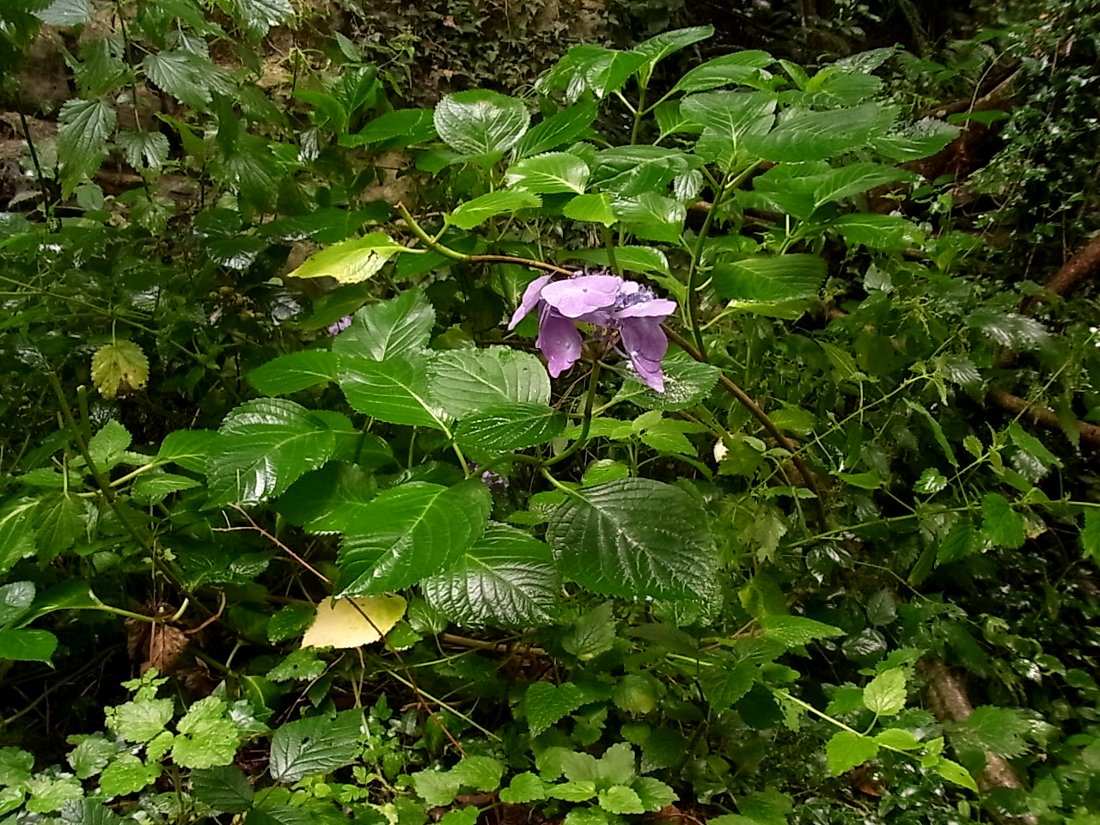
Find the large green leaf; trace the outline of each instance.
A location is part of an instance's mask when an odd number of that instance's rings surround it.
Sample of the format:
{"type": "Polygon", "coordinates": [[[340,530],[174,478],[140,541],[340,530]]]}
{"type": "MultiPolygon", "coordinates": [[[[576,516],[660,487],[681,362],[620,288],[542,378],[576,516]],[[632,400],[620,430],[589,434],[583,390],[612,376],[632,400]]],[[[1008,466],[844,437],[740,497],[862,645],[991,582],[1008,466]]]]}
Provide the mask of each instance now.
{"type": "Polygon", "coordinates": [[[427,599],[451,620],[466,625],[497,624],[507,626],[541,625],[550,622],[559,591],[558,575],[549,547],[521,530],[501,524],[490,523],[483,536],[469,547],[456,565],[446,572],[426,579],[421,585],[427,599]]]}
{"type": "Polygon", "coordinates": [[[627,478],[575,492],[553,514],[547,529],[547,539],[560,563],[564,575],[592,591],[628,598],[701,598],[712,590],[716,558],[706,514],[698,503],[684,490],[649,479],[627,478]]]}
{"type": "Polygon", "coordinates": [[[828,228],[835,230],[851,245],[862,245],[872,249],[884,251],[897,251],[917,246],[925,237],[920,228],[904,217],[897,215],[886,215],[870,213],[858,213],[838,217],[827,224],[828,228]]]}
{"type": "Polygon", "coordinates": [[[643,55],[646,60],[638,69],[639,82],[643,86],[647,86],[656,63],[664,58],[693,44],[712,37],[715,31],[713,26],[707,25],[675,30],[661,33],[638,44],[631,50],[635,53],[643,55]]]}
{"type": "Polygon", "coordinates": [[[353,147],[391,140],[398,145],[405,146],[430,140],[436,136],[432,109],[401,109],[386,113],[372,120],[356,134],[341,137],[340,142],[342,146],[353,147]]]}
{"type": "Polygon", "coordinates": [[[304,473],[322,466],[331,456],[336,440],[334,432],[325,418],[293,402],[284,399],[260,398],[246,403],[234,409],[223,422],[206,464],[211,505],[254,504],[279,495],[304,473]]]}
{"type": "Polygon", "coordinates": [[[223,813],[244,813],[252,806],[253,790],[241,769],[235,765],[230,765],[193,770],[190,775],[193,797],[204,805],[215,811],[223,813]]]}
{"type": "Polygon", "coordinates": [[[462,419],[455,432],[457,441],[462,448],[478,454],[498,454],[531,447],[547,442],[561,433],[565,425],[564,415],[544,404],[514,403],[487,407],[462,419]]]}
{"type": "Polygon", "coordinates": [[[542,202],[540,197],[531,191],[498,190],[474,198],[461,204],[453,210],[446,220],[461,229],[470,230],[492,217],[503,214],[510,214],[522,209],[540,206],[542,202]]]}
{"type": "Polygon", "coordinates": [[[700,157],[717,164],[724,171],[729,172],[739,168],[751,160],[743,145],[748,136],[766,134],[773,124],[777,98],[771,93],[718,91],[691,95],[681,102],[681,112],[703,127],[695,148],[700,157]]]}
{"type": "Polygon", "coordinates": [[[696,404],[707,396],[716,385],[720,370],[712,365],[697,362],[681,350],[666,356],[661,365],[665,376],[665,388],[662,394],[633,379],[627,380],[613,398],[614,402],[628,401],[645,409],[667,411],[687,408],[696,404]]]}
{"type": "MultiPolygon", "coordinates": [[[[649,274],[654,273],[668,276],[670,272],[668,259],[664,252],[654,247],[630,245],[615,246],[614,250],[616,262],[622,270],[649,274]]],[[[577,260],[606,267],[610,267],[610,256],[607,249],[601,248],[582,249],[559,253],[559,260],[564,261],[577,260]]]]}
{"type": "Polygon", "coordinates": [[[363,508],[356,522],[348,525],[339,556],[339,575],[335,594],[342,597],[375,594],[408,586],[454,565],[485,529],[491,507],[491,500],[487,489],[480,481],[470,480],[451,487],[421,482],[411,482],[383,492],[363,508]]]}
{"type": "Polygon", "coordinates": [[[596,117],[597,107],[593,101],[584,101],[547,118],[529,130],[514,148],[515,157],[522,158],[539,154],[569,144],[586,132],[596,117]]]}
{"type": "Polygon", "coordinates": [[[872,140],[873,147],[884,156],[898,162],[906,162],[930,156],[939,152],[960,134],[959,127],[928,118],[899,130],[872,140]]]}
{"type": "Polygon", "coordinates": [[[730,263],[718,263],[713,269],[713,285],[719,295],[747,308],[760,304],[777,304],[785,302],[807,300],[816,296],[826,273],[826,265],[823,259],[815,255],[803,253],[794,253],[780,256],[750,258],[730,263]]]}
{"type": "Polygon", "coordinates": [[[686,216],[686,209],[680,201],[652,192],[648,192],[637,196],[615,200],[612,206],[614,213],[628,229],[640,238],[674,244],[679,241],[686,216]]]}
{"type": "Polygon", "coordinates": [[[599,46],[586,44],[572,47],[547,74],[539,84],[547,90],[565,89],[575,98],[586,86],[598,98],[603,98],[619,90],[636,70],[647,62],[647,56],[641,53],[618,51],[599,46]]]}
{"type": "Polygon", "coordinates": [[[266,36],[270,28],[283,24],[293,19],[295,15],[294,9],[289,0],[233,0],[241,24],[249,33],[253,37],[258,39],[266,36]]]}
{"type": "Polygon", "coordinates": [[[17,629],[0,630],[0,660],[49,662],[57,646],[58,640],[53,634],[43,630],[17,629]]]}
{"type": "Polygon", "coordinates": [[[9,626],[28,613],[35,598],[36,589],[33,583],[29,581],[19,581],[0,586],[0,627],[9,626]]]}
{"type": "Polygon", "coordinates": [[[77,184],[97,170],[107,152],[107,140],[115,128],[117,121],[116,111],[104,100],[90,100],[76,99],[67,101],[61,108],[58,126],[58,160],[61,166],[61,180],[66,194],[71,193],[77,184]]]}
{"type": "Polygon", "coordinates": [[[83,502],[72,493],[66,492],[58,492],[39,498],[34,517],[36,528],[35,536],[38,552],[48,560],[52,560],[56,555],[72,546],[80,536],[86,532],[87,512],[83,502]]]}
{"type": "Polygon", "coordinates": [[[590,173],[589,168],[585,162],[575,155],[565,152],[550,152],[521,160],[511,165],[506,173],[506,182],[509,186],[538,194],[583,193],[590,173]]]}
{"type": "Polygon", "coordinates": [[[373,277],[392,258],[399,253],[414,251],[392,241],[384,232],[372,232],[365,236],[343,241],[316,252],[286,277],[307,278],[330,277],[342,284],[358,283],[373,277]]]}
{"type": "Polygon", "coordinates": [[[198,109],[203,109],[212,101],[211,86],[219,80],[216,68],[209,60],[196,53],[182,49],[171,49],[147,54],[142,61],[142,66],[148,79],[159,88],[176,98],[185,105],[198,109]]]}
{"type": "Polygon", "coordinates": [[[834,169],[820,178],[814,193],[815,208],[827,203],[837,201],[860,194],[877,187],[901,181],[913,181],[916,175],[901,168],[873,163],[853,163],[834,169]]]}
{"type": "Polygon", "coordinates": [[[54,0],[45,8],[34,12],[35,16],[48,25],[63,27],[81,25],[91,22],[94,11],[90,0],[54,0]]]}
{"type": "Polygon", "coordinates": [[[328,773],[355,761],[361,750],[359,743],[363,724],[362,711],[349,710],[340,713],[333,719],[314,716],[285,724],[275,731],[271,743],[269,768],[272,778],[279,782],[290,784],[311,775],[328,773]]]}
{"type": "Polygon", "coordinates": [[[797,162],[824,159],[859,148],[890,133],[901,107],[877,103],[869,103],[849,108],[823,111],[802,111],[782,119],[775,129],[765,134],[746,133],[742,142],[748,151],[764,160],[797,162]]]}
{"type": "Polygon", "coordinates": [[[482,90],[474,90],[447,95],[437,104],[434,114],[434,125],[439,135],[451,148],[465,155],[477,158],[501,155],[515,145],[527,130],[530,116],[525,104],[518,99],[494,92],[482,90]]]}
{"type": "Polygon", "coordinates": [[[305,350],[280,356],[249,373],[248,380],[260,393],[267,395],[286,395],[315,386],[326,384],[335,380],[337,369],[337,356],[329,350],[305,350]]]}
{"type": "Polygon", "coordinates": [[[447,413],[428,393],[429,385],[428,361],[425,357],[396,355],[379,362],[362,356],[342,356],[339,361],[339,383],[350,405],[359,412],[389,423],[428,427],[447,430],[447,413]]]}
{"type": "Polygon", "coordinates": [[[771,75],[763,69],[775,62],[774,58],[766,52],[755,50],[748,50],[714,58],[691,69],[674,85],[674,91],[692,92],[703,91],[731,84],[739,84],[757,87],[762,86],[771,75]]]}
{"type": "Polygon", "coordinates": [[[453,350],[439,354],[430,365],[430,382],[432,397],[450,415],[458,418],[499,405],[517,403],[546,405],[551,397],[549,377],[542,362],[533,355],[497,345],[493,348],[453,350]]]}
{"type": "Polygon", "coordinates": [[[194,430],[182,430],[169,433],[164,439],[156,456],[157,464],[174,463],[187,470],[194,472],[204,472],[207,458],[213,451],[219,435],[211,430],[198,429],[194,430]]]}
{"type": "MultiPolygon", "coordinates": [[[[323,467],[300,478],[278,501],[278,512],[290,522],[312,532],[342,532],[361,519],[363,510],[375,496],[377,484],[359,465],[338,461],[331,461],[323,467]]],[[[364,445],[374,455],[390,455],[388,444],[376,436],[365,434],[364,445]]]]}
{"type": "Polygon", "coordinates": [[[393,299],[364,307],[354,314],[351,325],[334,339],[332,349],[340,356],[356,356],[380,361],[395,356],[415,354],[426,348],[435,322],[435,312],[420,290],[407,290],[393,299]]]}
{"type": "Polygon", "coordinates": [[[606,193],[591,193],[579,195],[568,202],[563,209],[564,216],[571,219],[581,221],[599,223],[609,227],[616,223],[618,219],[612,207],[612,197],[606,193]]]}

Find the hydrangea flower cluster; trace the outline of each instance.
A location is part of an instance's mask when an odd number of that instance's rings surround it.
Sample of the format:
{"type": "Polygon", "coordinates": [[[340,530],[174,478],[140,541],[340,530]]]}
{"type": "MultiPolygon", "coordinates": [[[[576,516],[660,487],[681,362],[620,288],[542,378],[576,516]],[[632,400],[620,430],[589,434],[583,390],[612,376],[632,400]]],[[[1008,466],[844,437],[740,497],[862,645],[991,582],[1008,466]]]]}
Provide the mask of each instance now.
{"type": "Polygon", "coordinates": [[[528,286],[508,328],[513,329],[524,317],[538,307],[539,333],[536,344],[547,359],[550,375],[556,377],[574,365],[581,356],[583,337],[576,324],[587,323],[597,326],[597,339],[610,348],[619,343],[641,381],[659,393],[664,391],[664,376],[660,364],[669,343],[660,323],[677,309],[674,301],[659,298],[646,286],[606,273],[591,274],[581,271],[571,277],[556,281],[549,275],[537,278],[528,286]]]}

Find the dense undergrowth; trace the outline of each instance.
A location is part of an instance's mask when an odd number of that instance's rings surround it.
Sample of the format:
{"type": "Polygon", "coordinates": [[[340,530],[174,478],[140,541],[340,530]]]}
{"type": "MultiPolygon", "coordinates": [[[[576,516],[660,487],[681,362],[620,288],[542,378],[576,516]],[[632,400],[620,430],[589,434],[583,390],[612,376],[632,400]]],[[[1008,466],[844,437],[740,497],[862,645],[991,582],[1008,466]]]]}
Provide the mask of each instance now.
{"type": "MultiPolygon", "coordinates": [[[[668,31],[622,48],[574,45],[533,83],[441,94],[410,87],[419,39],[363,36],[364,4],[298,8],[287,0],[19,0],[0,10],[0,92],[10,103],[5,205],[0,213],[0,414],[0,814],[5,822],[343,822],[398,823],[708,821],[725,824],[1100,822],[1097,631],[1100,519],[1094,458],[1100,441],[1100,336],[1091,273],[1097,267],[1094,112],[1100,14],[1042,3],[919,54],[885,46],[806,66],[757,48],[716,52],[708,25],[668,31]],[[50,112],[25,99],[26,65],[46,41],[63,57],[72,94],[50,112]],[[333,30],[305,37],[332,13],[333,30]]],[[[882,9],[844,4],[849,16],[786,41],[841,43],[882,9]]],[[[430,5],[446,33],[502,23],[430,5]]],[[[563,48],[571,34],[524,6],[514,13],[563,48]]],[[[677,4],[625,4],[638,21],[677,13],[677,4]]],[[[471,86],[490,70],[475,52],[454,85],[471,86]]]]}

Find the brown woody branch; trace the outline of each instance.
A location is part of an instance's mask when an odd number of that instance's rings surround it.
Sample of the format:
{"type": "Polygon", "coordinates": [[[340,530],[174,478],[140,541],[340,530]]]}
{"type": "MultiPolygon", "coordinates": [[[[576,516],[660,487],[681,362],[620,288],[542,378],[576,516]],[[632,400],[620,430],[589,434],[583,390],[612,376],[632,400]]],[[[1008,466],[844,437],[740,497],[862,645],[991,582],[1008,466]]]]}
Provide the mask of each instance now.
{"type": "MultiPolygon", "coordinates": [[[[1062,423],[1055,412],[1049,408],[1031,403],[1023,398],[1001,390],[991,390],[988,395],[989,400],[1006,410],[1029,419],[1034,424],[1053,429],[1061,429],[1062,423]]],[[[1095,448],[1100,448],[1100,426],[1077,420],[1074,425],[1077,429],[1081,441],[1095,448]]]]}
{"type": "MultiPolygon", "coordinates": [[[[1092,240],[1076,253],[1056,272],[1044,283],[1044,289],[1050,294],[1064,296],[1079,286],[1086,280],[1100,271],[1100,233],[1091,239],[1092,240]]],[[[1045,299],[1041,296],[1030,296],[1021,303],[1020,311],[1026,313],[1033,309],[1035,304],[1045,299]]]]}

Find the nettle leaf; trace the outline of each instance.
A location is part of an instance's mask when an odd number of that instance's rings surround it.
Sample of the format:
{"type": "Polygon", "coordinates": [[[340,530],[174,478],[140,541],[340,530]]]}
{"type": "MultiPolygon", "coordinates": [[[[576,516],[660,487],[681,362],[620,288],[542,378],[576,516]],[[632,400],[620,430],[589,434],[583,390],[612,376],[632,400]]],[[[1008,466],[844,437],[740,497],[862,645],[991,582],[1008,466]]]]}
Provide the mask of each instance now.
{"type": "Polygon", "coordinates": [[[284,24],[294,19],[295,12],[290,0],[233,0],[241,25],[256,39],[264,37],[272,27],[284,24]]]}
{"type": "Polygon", "coordinates": [[[863,213],[840,216],[828,222],[827,227],[836,231],[851,245],[861,245],[880,251],[899,251],[919,245],[924,239],[924,233],[914,224],[902,216],[863,213]]]}
{"type": "Polygon", "coordinates": [[[903,668],[892,668],[879,674],[863,689],[863,703],[870,710],[879,716],[892,716],[897,714],[905,708],[906,694],[906,675],[903,668]]]}
{"type": "Polygon", "coordinates": [[[335,434],[327,419],[293,402],[283,399],[263,398],[248,402],[236,408],[226,417],[206,464],[211,506],[218,506],[234,503],[255,504],[280,495],[300,476],[323,465],[331,456],[335,446],[335,434]]]}
{"type": "Polygon", "coordinates": [[[453,350],[441,353],[434,358],[429,368],[431,395],[449,415],[460,419],[471,414],[504,404],[523,404],[548,405],[550,398],[550,381],[545,367],[539,359],[533,355],[501,346],[488,348],[453,350]]]}
{"type": "Polygon", "coordinates": [[[473,452],[498,454],[531,447],[548,442],[561,433],[565,426],[565,417],[553,408],[540,404],[509,404],[488,407],[463,419],[454,432],[460,446],[473,452]]]}
{"type": "Polygon", "coordinates": [[[1019,708],[1006,708],[990,706],[981,706],[974,709],[971,714],[952,734],[953,743],[996,754],[1009,759],[1019,758],[1030,749],[1025,739],[1031,728],[1028,720],[1019,708]]]}
{"type": "MultiPolygon", "coordinates": [[[[1087,509],[1084,516],[1084,524],[1080,534],[1081,545],[1085,554],[1093,559],[1094,563],[1100,564],[1100,510],[1087,509]]],[[[0,535],[2,535],[3,526],[2,517],[0,517],[0,535]]],[[[0,560],[3,560],[3,552],[0,550],[0,560]]],[[[0,537],[0,549],[4,546],[0,537]]]]}
{"type": "Polygon", "coordinates": [[[560,588],[557,571],[549,547],[523,531],[501,524],[489,523],[484,534],[467,549],[456,565],[444,573],[425,579],[421,584],[425,597],[452,621],[469,626],[491,624],[512,627],[546,624],[551,621],[560,588]]]}
{"type": "Polygon", "coordinates": [[[791,302],[805,302],[815,298],[826,274],[826,265],[823,259],[815,255],[803,253],[794,253],[779,256],[749,258],[734,262],[721,262],[715,265],[713,272],[713,284],[716,292],[731,301],[731,305],[739,308],[767,313],[770,307],[791,302]]]}
{"type": "Polygon", "coordinates": [[[429,381],[429,362],[425,357],[393,356],[381,362],[362,357],[340,356],[338,381],[350,405],[357,411],[389,423],[413,426],[424,426],[447,431],[447,413],[428,395],[429,381]]]}
{"type": "Polygon", "coordinates": [[[158,132],[134,131],[121,131],[117,137],[117,143],[122,149],[127,162],[130,166],[139,171],[144,168],[158,169],[162,168],[168,157],[170,147],[166,136],[158,132]]]}
{"type": "Polygon", "coordinates": [[[107,153],[107,141],[115,129],[118,120],[115,110],[103,100],[96,99],[90,100],[77,99],[68,101],[61,106],[58,125],[58,159],[61,166],[61,178],[66,197],[72,193],[76,185],[96,171],[107,153]]]}
{"type": "Polygon", "coordinates": [[[550,152],[518,161],[510,166],[506,174],[505,180],[508,186],[538,194],[583,193],[590,173],[588,165],[581,158],[567,152],[550,152]]]}
{"type": "Polygon", "coordinates": [[[584,101],[547,118],[529,130],[514,147],[515,158],[523,158],[533,156],[571,143],[588,131],[596,116],[598,108],[594,101],[584,101]]]}
{"type": "Polygon", "coordinates": [[[360,238],[350,239],[333,245],[314,253],[303,263],[287,275],[287,277],[304,278],[331,277],[341,284],[361,283],[377,274],[386,263],[397,254],[414,251],[392,241],[384,232],[372,232],[360,238]]]}
{"type": "Polygon", "coordinates": [[[174,49],[147,54],[141,63],[148,79],[156,86],[174,97],[185,105],[201,110],[206,108],[212,100],[211,88],[221,82],[216,66],[207,57],[182,49],[174,49]]]}
{"type": "Polygon", "coordinates": [[[673,86],[673,91],[692,92],[703,91],[731,84],[747,85],[759,88],[772,75],[763,70],[775,62],[774,58],[768,53],[758,50],[747,50],[714,58],[691,69],[673,86]]]}
{"type": "Polygon", "coordinates": [[[826,747],[826,754],[829,773],[833,776],[838,776],[861,765],[874,758],[878,753],[879,746],[873,739],[850,731],[840,731],[831,738],[826,747]]]}
{"type": "Polygon", "coordinates": [[[369,122],[357,134],[341,136],[340,146],[353,147],[387,141],[392,141],[395,146],[406,146],[431,140],[437,136],[434,121],[434,112],[430,109],[400,109],[383,114],[369,122]]]}
{"type": "Polygon", "coordinates": [[[369,595],[408,586],[457,564],[465,551],[482,535],[488,521],[491,505],[490,493],[480,481],[472,479],[451,487],[421,482],[411,482],[382,492],[363,508],[360,520],[348,527],[339,555],[340,573],[336,588],[338,596],[369,595]]]}
{"type": "Polygon", "coordinates": [[[606,193],[592,193],[579,195],[568,202],[563,209],[564,216],[573,220],[598,223],[608,227],[616,223],[618,219],[612,207],[612,197],[606,193]]]}
{"type": "Polygon", "coordinates": [[[328,773],[352,763],[359,754],[359,740],[363,724],[362,711],[349,710],[340,713],[333,719],[315,716],[286,724],[276,730],[271,742],[270,771],[272,778],[281,783],[291,784],[307,776],[328,773]]]}
{"type": "Polygon", "coordinates": [[[1019,350],[1027,350],[1034,349],[1046,343],[1049,339],[1049,334],[1043,325],[1034,319],[1020,314],[1002,312],[989,308],[974,310],[966,319],[968,326],[979,330],[999,345],[1019,350]]]}
{"type": "Polygon", "coordinates": [[[982,532],[987,539],[996,546],[1011,549],[1016,549],[1023,546],[1026,536],[1024,519],[1012,507],[1009,501],[998,493],[986,493],[982,498],[981,506],[983,519],[982,532]]]}
{"type": "Polygon", "coordinates": [[[586,701],[584,692],[575,684],[568,682],[557,685],[544,681],[535,681],[528,686],[524,699],[524,709],[532,737],[538,736],[558,721],[581,707],[586,701]]]}
{"type": "Polygon", "coordinates": [[[525,104],[516,98],[485,90],[474,90],[447,95],[435,107],[433,119],[436,130],[445,143],[458,152],[476,158],[501,155],[513,147],[526,132],[530,121],[530,116],[525,104]]]}
{"type": "Polygon", "coordinates": [[[827,111],[806,111],[796,112],[780,120],[775,129],[765,134],[746,134],[743,140],[746,149],[763,160],[798,162],[821,160],[858,148],[888,133],[898,116],[901,107],[876,103],[867,103],[859,106],[827,111]]]}
{"type": "Polygon", "coordinates": [[[435,311],[420,290],[407,290],[393,299],[361,308],[353,316],[351,325],[333,340],[332,351],[342,356],[351,355],[381,361],[391,357],[418,353],[426,348],[435,322],[435,311]]]}
{"type": "Polygon", "coordinates": [[[542,202],[541,198],[532,191],[499,190],[479,196],[456,207],[447,218],[448,222],[465,230],[470,230],[480,225],[490,218],[503,214],[511,214],[522,209],[538,207],[542,202]]]}
{"type": "Polygon", "coordinates": [[[85,25],[91,21],[94,11],[90,0],[54,0],[45,8],[34,12],[35,16],[45,24],[62,27],[85,25]]]}
{"type": "Polygon", "coordinates": [[[280,356],[249,373],[248,380],[258,392],[270,396],[291,394],[312,387],[329,383],[335,381],[337,373],[337,356],[329,350],[306,350],[280,356]]]}
{"type": "Polygon", "coordinates": [[[547,539],[560,563],[564,575],[595,592],[625,597],[684,598],[705,596],[710,590],[714,573],[714,549],[706,515],[698,503],[682,489],[648,479],[622,479],[573,493],[554,513],[547,528],[547,539]]]}

